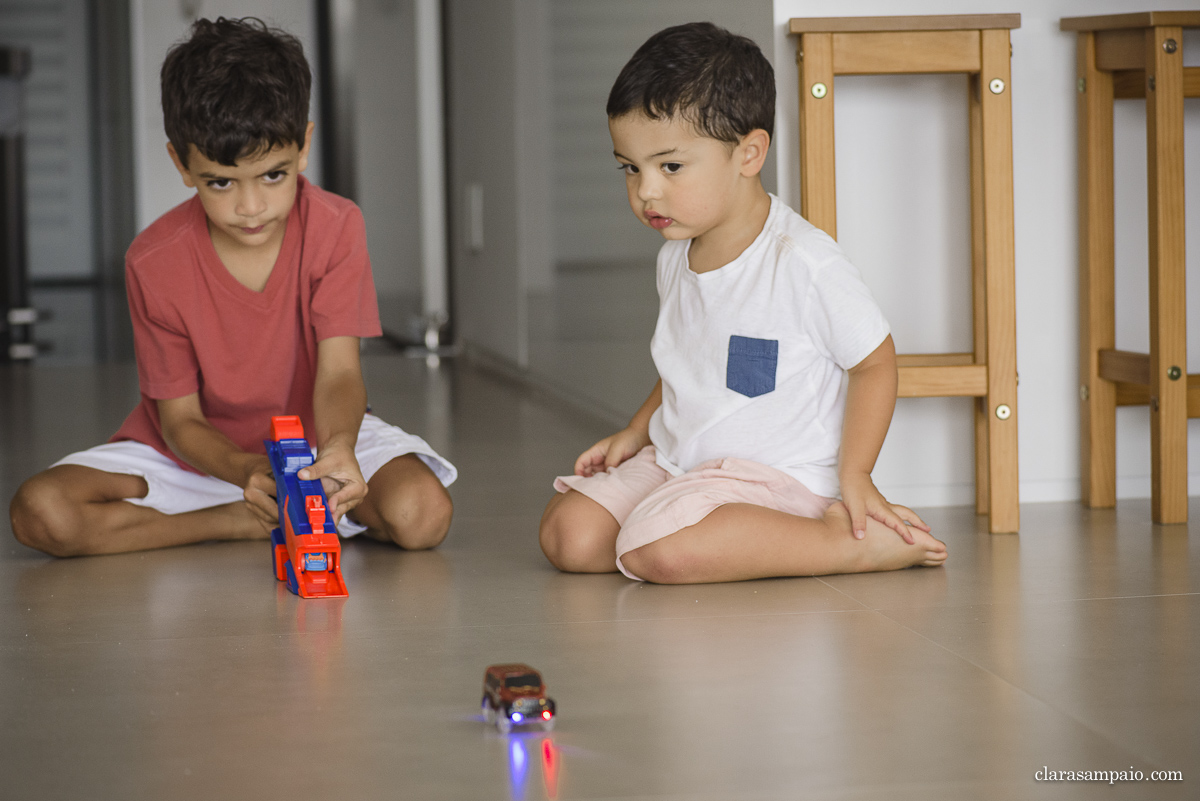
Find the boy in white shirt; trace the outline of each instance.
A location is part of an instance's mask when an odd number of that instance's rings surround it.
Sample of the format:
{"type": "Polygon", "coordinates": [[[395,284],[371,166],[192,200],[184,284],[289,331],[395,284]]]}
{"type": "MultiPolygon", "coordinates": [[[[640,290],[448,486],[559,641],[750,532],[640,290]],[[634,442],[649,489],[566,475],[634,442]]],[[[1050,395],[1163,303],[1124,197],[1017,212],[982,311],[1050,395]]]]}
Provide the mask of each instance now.
{"type": "Polygon", "coordinates": [[[595,444],[577,459],[574,475],[558,478],[540,526],[541,547],[554,566],[568,572],[621,572],[632,578],[662,583],[691,583],[882,570],[943,564],[947,550],[913,511],[886,501],[869,477],[891,420],[897,389],[896,355],[887,323],[858,274],[834,241],[764,190],[760,180],[774,121],[774,71],[753,41],[704,22],[661,30],[641,47],[618,76],[607,102],[610,132],[635,216],[667,239],[658,256],[659,319],[650,348],[661,379],[627,428],[595,444]]]}

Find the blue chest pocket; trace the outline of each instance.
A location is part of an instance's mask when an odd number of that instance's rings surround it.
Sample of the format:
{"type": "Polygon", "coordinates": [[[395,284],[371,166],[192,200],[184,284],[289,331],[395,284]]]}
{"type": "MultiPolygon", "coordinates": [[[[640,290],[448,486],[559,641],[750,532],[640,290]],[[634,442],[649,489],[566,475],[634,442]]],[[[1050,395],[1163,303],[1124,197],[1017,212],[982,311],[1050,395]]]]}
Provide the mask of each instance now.
{"type": "Polygon", "coordinates": [[[779,340],[768,340],[732,335],[729,342],[727,368],[727,388],[749,397],[756,397],[774,391],[778,358],[779,340]]]}

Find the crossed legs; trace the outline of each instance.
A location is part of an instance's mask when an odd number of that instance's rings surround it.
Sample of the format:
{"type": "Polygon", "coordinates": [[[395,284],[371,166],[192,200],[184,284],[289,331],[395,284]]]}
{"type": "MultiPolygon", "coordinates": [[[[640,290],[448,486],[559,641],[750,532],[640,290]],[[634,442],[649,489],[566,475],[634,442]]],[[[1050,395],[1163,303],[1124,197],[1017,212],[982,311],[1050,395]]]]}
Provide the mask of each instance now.
{"type": "MultiPolygon", "coordinates": [[[[708,583],[770,577],[882,571],[915,566],[939,566],[946,558],[945,545],[926,533],[911,527],[914,544],[909,546],[893,530],[869,519],[865,539],[857,540],[852,537],[849,516],[841,503],[832,504],[822,519],[805,518],[750,504],[732,502],[714,510],[698,523],[624,554],[622,561],[627,570],[648,581],[659,583],[708,583]]],[[[567,572],[615,572],[616,540],[621,526],[601,505],[573,489],[550,500],[538,531],[542,549],[553,565],[567,572]]]]}
{"type": "Polygon", "coordinates": [[[113,473],[78,465],[66,464],[50,468],[25,481],[11,502],[10,515],[14,534],[20,543],[56,556],[69,556],[123,552],[165,547],[207,540],[267,538],[269,531],[251,512],[244,502],[230,503],[179,514],[168,515],[151,508],[128,503],[125,498],[144,498],[148,492],[147,482],[141,476],[113,473]]]}
{"type": "MultiPolygon", "coordinates": [[[[141,476],[108,472],[84,466],[67,464],[50,468],[24,482],[9,505],[13,533],[22,544],[59,557],[144,550],[212,540],[267,539],[270,529],[253,515],[244,501],[235,502],[172,515],[124,501],[147,496],[149,486],[141,476]]],[[[447,533],[452,515],[451,498],[431,470],[416,455],[408,454],[389,461],[368,481],[368,494],[353,514],[368,529],[367,535],[411,549],[432,548],[441,542],[447,533]]]]}

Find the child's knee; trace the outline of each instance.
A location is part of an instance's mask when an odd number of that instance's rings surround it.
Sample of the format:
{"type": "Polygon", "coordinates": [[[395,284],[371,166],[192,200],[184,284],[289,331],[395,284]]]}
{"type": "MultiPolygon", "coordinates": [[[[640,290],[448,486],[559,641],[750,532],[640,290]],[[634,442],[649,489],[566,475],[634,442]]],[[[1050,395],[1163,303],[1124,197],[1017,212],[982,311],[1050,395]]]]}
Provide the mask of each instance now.
{"type": "Polygon", "coordinates": [[[590,573],[615,571],[615,555],[616,521],[612,521],[612,531],[605,530],[603,526],[598,526],[579,510],[579,500],[571,498],[572,493],[556,494],[548,504],[539,526],[539,543],[548,560],[558,569],[567,572],[583,572],[590,573]]]}
{"type": "Polygon", "coordinates": [[[392,493],[390,497],[379,506],[386,533],[391,540],[401,547],[410,550],[421,550],[436,547],[446,538],[453,516],[453,503],[443,484],[431,475],[429,479],[407,482],[401,491],[392,493]]]}
{"type": "Polygon", "coordinates": [[[557,569],[575,573],[573,567],[578,561],[578,555],[572,545],[572,539],[569,535],[569,514],[564,513],[563,504],[564,494],[556,494],[548,504],[539,525],[539,544],[545,556],[557,569]]]}
{"type": "Polygon", "coordinates": [[[60,486],[43,474],[39,474],[23,483],[10,503],[10,519],[15,538],[22,544],[55,556],[73,556],[82,552],[79,520],[72,503],[60,486]]]}
{"type": "Polygon", "coordinates": [[[621,561],[627,571],[647,582],[663,584],[680,584],[694,582],[695,564],[688,550],[676,547],[671,535],[622,554],[621,561]]]}

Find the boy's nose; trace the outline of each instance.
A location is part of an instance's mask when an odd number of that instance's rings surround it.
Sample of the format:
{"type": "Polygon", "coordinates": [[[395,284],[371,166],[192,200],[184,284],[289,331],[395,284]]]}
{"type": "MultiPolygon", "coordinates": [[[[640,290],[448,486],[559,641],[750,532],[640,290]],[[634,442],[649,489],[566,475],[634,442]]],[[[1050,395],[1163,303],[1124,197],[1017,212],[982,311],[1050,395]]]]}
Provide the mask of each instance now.
{"type": "Polygon", "coordinates": [[[253,189],[243,191],[239,194],[238,201],[235,210],[238,215],[244,217],[252,218],[262,213],[266,208],[266,200],[262,193],[253,189]]]}
{"type": "Polygon", "coordinates": [[[649,176],[642,176],[638,184],[638,197],[643,201],[658,199],[661,197],[661,188],[658,181],[649,176]]]}

